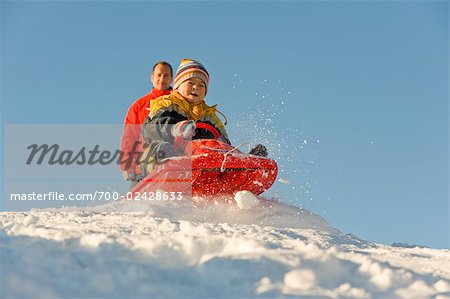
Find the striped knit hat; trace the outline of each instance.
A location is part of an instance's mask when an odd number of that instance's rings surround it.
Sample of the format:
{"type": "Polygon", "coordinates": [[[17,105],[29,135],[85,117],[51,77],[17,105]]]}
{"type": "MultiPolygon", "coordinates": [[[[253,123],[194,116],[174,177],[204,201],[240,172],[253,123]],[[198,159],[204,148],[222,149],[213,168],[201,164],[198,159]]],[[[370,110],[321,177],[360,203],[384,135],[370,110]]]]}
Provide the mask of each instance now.
{"type": "Polygon", "coordinates": [[[205,83],[206,91],[207,92],[209,80],[209,75],[206,69],[200,62],[190,59],[183,59],[180,65],[177,70],[174,80],[174,88],[175,90],[185,81],[191,78],[196,77],[201,79],[205,83]]]}

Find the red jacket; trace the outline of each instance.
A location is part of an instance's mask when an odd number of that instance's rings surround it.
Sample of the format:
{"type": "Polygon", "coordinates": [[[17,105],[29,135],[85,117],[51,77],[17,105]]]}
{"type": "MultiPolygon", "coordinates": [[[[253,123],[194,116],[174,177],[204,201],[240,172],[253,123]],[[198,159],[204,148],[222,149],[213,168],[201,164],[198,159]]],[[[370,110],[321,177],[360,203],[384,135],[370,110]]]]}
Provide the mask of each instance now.
{"type": "MultiPolygon", "coordinates": [[[[141,127],[150,111],[150,102],[155,99],[161,96],[170,94],[171,89],[165,91],[153,89],[150,93],[145,95],[134,102],[129,108],[126,115],[124,123],[124,128],[121,140],[120,150],[124,153],[122,162],[130,158],[128,153],[132,152],[135,141],[141,142],[135,147],[135,151],[143,152],[143,140],[141,132],[141,127]]],[[[136,173],[140,173],[139,167],[135,162],[137,156],[131,157],[133,161],[131,164],[123,163],[120,164],[120,168],[123,172],[125,170],[136,173]]]]}

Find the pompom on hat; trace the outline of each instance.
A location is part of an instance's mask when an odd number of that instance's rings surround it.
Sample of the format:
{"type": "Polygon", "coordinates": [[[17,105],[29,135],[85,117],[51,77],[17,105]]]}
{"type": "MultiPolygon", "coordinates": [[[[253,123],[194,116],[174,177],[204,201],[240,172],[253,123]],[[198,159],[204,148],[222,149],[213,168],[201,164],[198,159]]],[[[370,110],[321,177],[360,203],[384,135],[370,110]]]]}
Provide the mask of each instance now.
{"type": "Polygon", "coordinates": [[[206,88],[206,92],[207,92],[209,81],[209,75],[205,67],[200,62],[190,59],[183,59],[180,64],[176,72],[174,80],[174,87],[175,91],[184,81],[194,77],[201,79],[204,83],[206,88]]]}

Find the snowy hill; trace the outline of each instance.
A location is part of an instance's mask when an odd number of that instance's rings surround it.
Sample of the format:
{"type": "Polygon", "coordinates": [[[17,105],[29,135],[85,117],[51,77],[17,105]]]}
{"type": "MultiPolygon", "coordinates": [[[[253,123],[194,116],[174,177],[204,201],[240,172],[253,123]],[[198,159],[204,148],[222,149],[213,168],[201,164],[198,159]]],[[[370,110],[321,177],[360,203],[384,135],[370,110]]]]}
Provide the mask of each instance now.
{"type": "Polygon", "coordinates": [[[269,201],[251,208],[223,203],[210,205],[183,203],[117,202],[94,207],[35,210],[28,212],[0,212],[1,298],[275,298],[450,298],[450,251],[434,249],[394,247],[372,243],[342,233],[328,224],[321,217],[302,209],[269,201]]]}

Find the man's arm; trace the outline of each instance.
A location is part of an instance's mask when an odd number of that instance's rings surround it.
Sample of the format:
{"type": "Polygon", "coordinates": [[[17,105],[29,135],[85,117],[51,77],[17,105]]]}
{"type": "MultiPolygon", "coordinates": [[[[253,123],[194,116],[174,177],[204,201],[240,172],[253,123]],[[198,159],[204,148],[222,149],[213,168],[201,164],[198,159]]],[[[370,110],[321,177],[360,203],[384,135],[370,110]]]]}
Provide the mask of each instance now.
{"type": "Polygon", "coordinates": [[[130,153],[132,153],[134,148],[140,149],[143,147],[138,144],[135,146],[136,142],[142,142],[142,138],[140,138],[140,126],[137,122],[138,113],[136,108],[136,102],[130,106],[127,112],[124,122],[124,126],[123,133],[121,139],[120,149],[123,153],[123,157],[122,162],[126,161],[131,158],[135,158],[129,163],[120,163],[120,169],[125,172],[124,176],[128,177],[134,175],[136,172],[136,165],[135,161],[136,157],[130,157],[130,153]]]}

